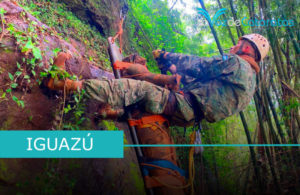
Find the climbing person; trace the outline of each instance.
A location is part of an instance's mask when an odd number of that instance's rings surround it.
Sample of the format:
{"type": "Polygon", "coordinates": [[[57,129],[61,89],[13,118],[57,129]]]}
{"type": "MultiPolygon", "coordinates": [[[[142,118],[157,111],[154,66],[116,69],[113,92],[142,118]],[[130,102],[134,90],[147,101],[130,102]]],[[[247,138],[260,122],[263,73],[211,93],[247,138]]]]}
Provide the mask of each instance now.
{"type": "MultiPolygon", "coordinates": [[[[154,147],[143,147],[142,149],[144,156],[141,165],[146,188],[153,188],[155,194],[173,194],[184,195],[184,188],[188,187],[186,184],[186,175],[185,171],[179,168],[177,163],[176,150],[174,147],[162,147],[158,148],[154,147]]],[[[141,144],[165,144],[169,145],[174,143],[170,135],[169,123],[167,119],[161,115],[153,115],[145,112],[137,108],[133,108],[132,117],[128,122],[130,126],[135,126],[137,130],[138,128],[137,135],[141,144]]],[[[131,55],[123,59],[123,65],[130,65],[126,69],[122,70],[122,76],[142,80],[147,80],[156,84],[168,87],[171,90],[178,89],[179,76],[158,75],[150,73],[146,67],[146,60],[138,55],[131,55]]],[[[82,88],[82,82],[74,81],[68,79],[62,80],[49,78],[46,83],[50,89],[64,89],[73,91],[82,88]]],[[[123,109],[114,109],[108,104],[101,104],[98,110],[98,115],[100,118],[111,119],[115,119],[118,115],[122,115],[124,113],[123,109]]],[[[57,57],[55,58],[54,63],[60,70],[65,70],[65,61],[70,59],[71,55],[67,53],[59,53],[57,57]]]]}
{"type": "MultiPolygon", "coordinates": [[[[173,73],[183,76],[182,81],[184,86],[181,92],[175,92],[163,87],[148,82],[124,78],[111,80],[96,80],[94,79],[79,81],[52,79],[48,80],[46,84],[50,89],[57,90],[61,90],[65,88],[67,90],[85,89],[87,97],[96,100],[101,103],[108,104],[114,109],[121,109],[135,104],[149,113],[154,114],[163,114],[170,119],[170,123],[183,126],[191,124],[196,117],[198,120],[205,119],[210,122],[215,122],[223,119],[241,111],[247,106],[255,91],[256,83],[256,75],[260,69],[258,62],[262,61],[267,55],[269,48],[269,44],[266,38],[258,34],[249,34],[244,36],[239,39],[238,44],[232,47],[229,54],[223,56],[205,57],[192,56],[181,54],[170,53],[159,50],[153,51],[153,55],[159,62],[161,69],[166,69],[173,73]]],[[[139,72],[134,73],[139,75],[139,72]]]]}

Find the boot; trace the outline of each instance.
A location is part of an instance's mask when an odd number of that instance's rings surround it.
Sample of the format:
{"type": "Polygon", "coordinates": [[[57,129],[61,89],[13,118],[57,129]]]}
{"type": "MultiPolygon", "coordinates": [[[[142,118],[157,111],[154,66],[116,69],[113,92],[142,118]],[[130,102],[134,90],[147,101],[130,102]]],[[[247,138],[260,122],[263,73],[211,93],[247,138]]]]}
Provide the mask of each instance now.
{"type": "Polygon", "coordinates": [[[47,82],[46,80],[46,85],[49,89],[54,90],[62,90],[66,89],[66,91],[77,91],[77,89],[82,89],[82,81],[75,81],[68,79],[64,80],[60,80],[52,78],[50,78],[47,82]]]}
{"type": "Polygon", "coordinates": [[[61,51],[55,59],[53,65],[55,65],[59,68],[63,70],[66,70],[65,65],[65,61],[71,58],[71,54],[62,52],[61,51]]]}
{"type": "MultiPolygon", "coordinates": [[[[75,91],[79,88],[80,90],[82,87],[82,81],[74,81],[69,79],[63,80],[59,80],[54,78],[50,78],[45,81],[48,88],[52,90],[62,90],[66,89],[68,91],[75,91]]],[[[57,66],[58,68],[62,70],[66,70],[65,65],[66,60],[71,58],[71,54],[62,52],[61,51],[55,59],[53,64],[57,66]]]]}

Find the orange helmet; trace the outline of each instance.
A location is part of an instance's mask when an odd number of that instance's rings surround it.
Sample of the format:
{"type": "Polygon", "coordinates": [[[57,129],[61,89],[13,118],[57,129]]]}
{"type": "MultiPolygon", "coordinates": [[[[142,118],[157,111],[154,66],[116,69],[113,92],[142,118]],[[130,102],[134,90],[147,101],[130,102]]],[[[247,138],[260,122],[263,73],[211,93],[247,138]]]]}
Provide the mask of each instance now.
{"type": "Polygon", "coordinates": [[[265,58],[268,53],[269,49],[269,43],[267,39],[263,36],[259,34],[249,34],[241,37],[240,39],[245,39],[251,42],[255,45],[257,50],[258,50],[259,55],[258,60],[261,61],[265,58]]]}

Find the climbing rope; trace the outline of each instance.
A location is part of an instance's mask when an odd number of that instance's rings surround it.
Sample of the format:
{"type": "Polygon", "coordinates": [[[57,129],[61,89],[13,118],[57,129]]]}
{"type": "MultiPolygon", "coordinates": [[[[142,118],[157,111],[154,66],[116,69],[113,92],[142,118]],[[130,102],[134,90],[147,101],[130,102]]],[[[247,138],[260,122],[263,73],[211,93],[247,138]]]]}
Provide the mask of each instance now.
{"type": "Polygon", "coordinates": [[[125,19],[128,12],[128,6],[126,2],[120,11],[120,20],[118,24],[118,31],[115,36],[111,39],[112,44],[114,43],[117,38],[119,38],[119,50],[122,55],[122,42],[123,28],[123,24],[125,19]]]}
{"type": "Polygon", "coordinates": [[[123,30],[123,26],[124,18],[122,18],[119,23],[118,25],[119,29],[119,30],[116,34],[112,39],[111,41],[113,44],[118,37],[119,39],[119,50],[121,54],[122,52],[122,40],[123,30]]]}

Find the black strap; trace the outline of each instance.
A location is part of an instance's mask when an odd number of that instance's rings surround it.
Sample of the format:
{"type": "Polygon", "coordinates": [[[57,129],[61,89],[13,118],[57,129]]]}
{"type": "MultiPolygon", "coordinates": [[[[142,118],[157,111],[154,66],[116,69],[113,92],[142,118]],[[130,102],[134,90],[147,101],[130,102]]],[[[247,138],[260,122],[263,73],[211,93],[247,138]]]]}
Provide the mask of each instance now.
{"type": "Polygon", "coordinates": [[[166,74],[168,70],[172,64],[170,61],[164,58],[165,53],[166,53],[164,48],[161,50],[164,52],[161,52],[159,58],[158,57],[157,62],[162,74],[166,74]]]}
{"type": "Polygon", "coordinates": [[[200,122],[204,117],[203,111],[202,110],[197,100],[196,99],[196,98],[192,93],[188,92],[183,94],[185,99],[189,104],[192,108],[194,113],[195,118],[195,122],[200,122]]]}

